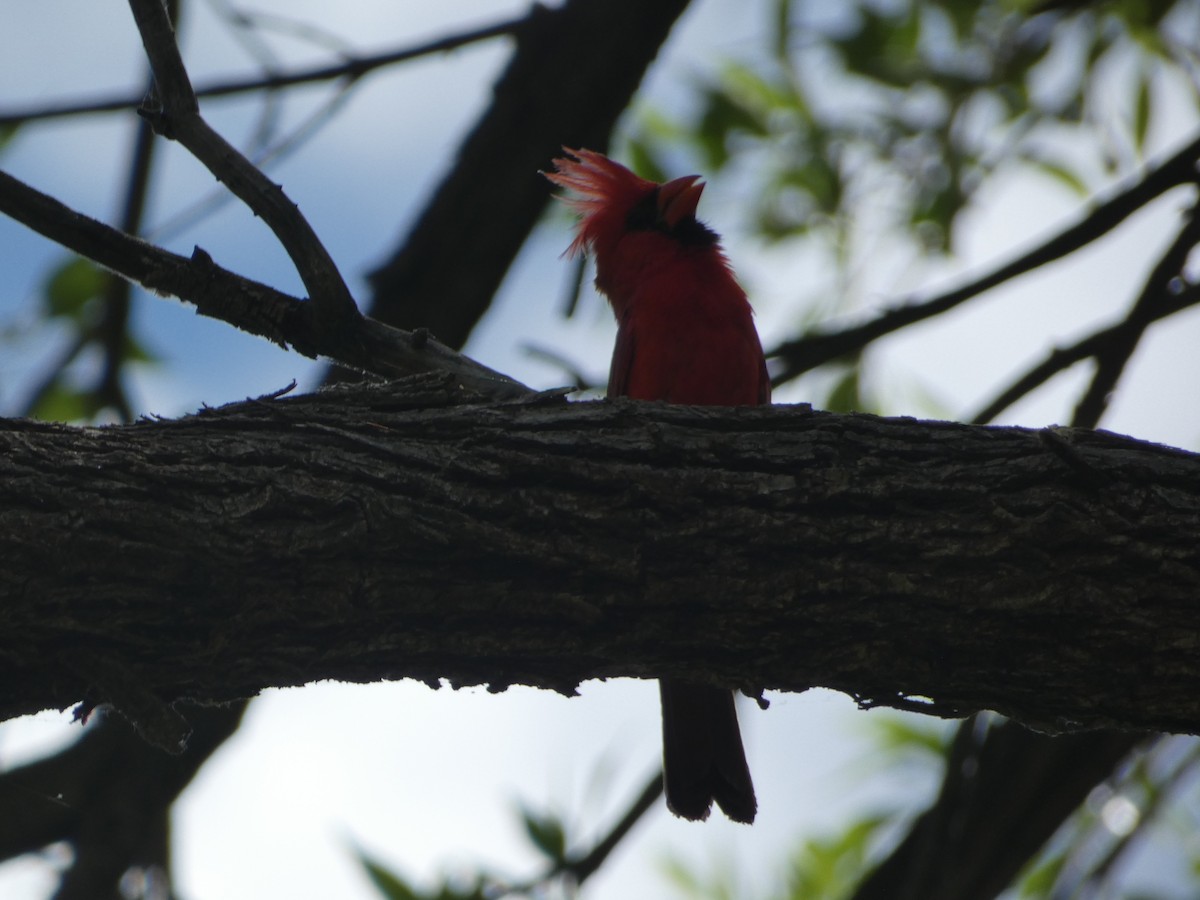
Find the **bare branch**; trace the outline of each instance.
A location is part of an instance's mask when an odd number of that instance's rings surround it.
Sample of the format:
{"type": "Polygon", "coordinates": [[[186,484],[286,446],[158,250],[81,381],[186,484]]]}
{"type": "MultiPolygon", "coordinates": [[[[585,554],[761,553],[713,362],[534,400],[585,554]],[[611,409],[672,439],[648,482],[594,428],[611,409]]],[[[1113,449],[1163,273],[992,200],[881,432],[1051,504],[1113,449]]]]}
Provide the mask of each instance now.
{"type": "Polygon", "coordinates": [[[312,358],[323,357],[351,369],[390,378],[419,372],[447,371],[473,391],[496,397],[512,397],[530,393],[522,384],[455,352],[422,333],[401,331],[360,316],[350,331],[337,334],[316,326],[309,303],[221,268],[199,247],[190,258],[178,256],[77,212],[0,171],[0,211],[50,239],[158,294],[170,295],[195,305],[199,312],[312,358]]]}
{"type": "MultiPolygon", "coordinates": [[[[338,79],[355,80],[381,68],[514,33],[528,20],[528,15],[434,40],[411,47],[396,49],[377,54],[355,57],[336,63],[258,77],[230,79],[194,88],[199,99],[222,97],[267,90],[273,90],[338,79]]],[[[0,128],[53,119],[81,115],[125,111],[136,108],[143,101],[143,96],[123,94],[102,99],[39,106],[23,110],[0,112],[0,128]]]]}
{"type": "MultiPolygon", "coordinates": [[[[970,419],[973,424],[986,424],[992,421],[1004,410],[1060,372],[1079,362],[1095,355],[1103,348],[1111,343],[1118,332],[1124,327],[1123,323],[1116,323],[1085,337],[1070,346],[1057,348],[1050,352],[1045,359],[1022,375],[970,419]]],[[[1159,297],[1160,305],[1155,306],[1152,321],[1157,321],[1200,303],[1200,283],[1186,286],[1181,292],[1159,297]]]]}
{"type": "Polygon", "coordinates": [[[336,335],[350,328],[360,315],[346,284],[320,240],[294,204],[281,189],[216,132],[200,117],[198,102],[178,50],[170,20],[160,0],[129,0],[156,82],[155,100],[162,106],[143,106],[141,110],[161,135],[180,142],[257,215],[263,219],[287,251],[309,293],[319,327],[336,335]]]}
{"type": "Polygon", "coordinates": [[[1171,157],[1151,170],[1134,184],[1102,203],[1078,222],[1026,253],[966,285],[929,299],[908,298],[870,321],[835,332],[819,332],[783,343],[769,352],[769,356],[783,361],[783,367],[773,380],[778,385],[814,368],[860,350],[872,341],[912,324],[945,312],[1005,282],[1065,256],[1089,244],[1110,231],[1139,209],[1172,188],[1195,180],[1200,152],[1199,136],[1171,157]]]}
{"type": "Polygon", "coordinates": [[[1095,427],[1107,408],[1110,395],[1149,325],[1158,318],[1158,311],[1169,304],[1173,294],[1178,294],[1184,287],[1184,268],[1191,253],[1200,241],[1200,204],[1188,211],[1183,227],[1175,240],[1156,264],[1147,279],[1142,291],[1123,322],[1113,328],[1109,340],[1095,352],[1097,369],[1089,386],[1075,409],[1072,424],[1078,427],[1095,427]]]}

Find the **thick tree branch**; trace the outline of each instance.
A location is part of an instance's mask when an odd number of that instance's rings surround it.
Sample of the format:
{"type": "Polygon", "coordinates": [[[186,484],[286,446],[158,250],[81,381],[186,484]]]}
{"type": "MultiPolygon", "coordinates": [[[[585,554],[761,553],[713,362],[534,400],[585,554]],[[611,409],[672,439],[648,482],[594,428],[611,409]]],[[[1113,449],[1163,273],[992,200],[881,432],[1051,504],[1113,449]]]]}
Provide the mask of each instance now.
{"type": "Polygon", "coordinates": [[[198,102],[177,47],[171,22],[161,0],[129,0],[156,82],[152,99],[140,111],[162,136],[178,141],[270,227],[292,260],[314,306],[319,328],[337,335],[351,328],[360,315],[346,284],[328,252],[298,208],[281,189],[206,123],[200,115],[198,102]]]}
{"type": "Polygon", "coordinates": [[[801,408],[719,410],[621,402],[569,404],[552,395],[498,406],[469,398],[449,378],[427,377],[390,385],[233,406],[173,422],[88,430],[10,420],[0,434],[0,609],[0,716],[86,700],[117,704],[165,745],[186,729],[163,704],[184,697],[217,701],[323,678],[363,681],[405,677],[504,686],[517,682],[569,691],[586,678],[674,676],[736,686],[797,691],[819,684],[852,694],[864,706],[888,705],[954,717],[987,707],[1050,729],[1120,727],[1184,731],[1200,730],[1200,606],[1200,461],[1191,454],[1100,432],[995,428],[814,413],[801,408]]]}

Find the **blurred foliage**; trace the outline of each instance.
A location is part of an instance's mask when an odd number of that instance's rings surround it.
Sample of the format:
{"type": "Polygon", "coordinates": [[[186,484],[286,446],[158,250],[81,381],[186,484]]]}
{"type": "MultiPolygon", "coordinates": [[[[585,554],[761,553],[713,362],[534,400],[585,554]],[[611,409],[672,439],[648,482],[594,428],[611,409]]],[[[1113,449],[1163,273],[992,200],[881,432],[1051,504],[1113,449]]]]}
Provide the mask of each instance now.
{"type": "MultiPolygon", "coordinates": [[[[68,422],[90,421],[114,406],[114,398],[106,393],[103,383],[96,378],[96,360],[103,358],[123,372],[128,372],[133,364],[155,364],[159,360],[125,328],[115,337],[103,334],[101,327],[105,306],[115,292],[127,290],[114,275],[88,260],[71,255],[56,265],[43,280],[39,296],[41,320],[56,323],[65,333],[66,348],[28,402],[22,414],[35,418],[68,422]]],[[[30,336],[18,328],[12,331],[9,339],[28,341],[30,336]]]]}
{"type": "Polygon", "coordinates": [[[517,883],[489,873],[481,867],[478,871],[444,878],[441,882],[427,889],[420,889],[398,872],[390,868],[360,848],[356,848],[354,852],[368,877],[382,896],[388,900],[498,900],[502,898],[538,898],[542,900],[559,897],[572,897],[576,895],[575,877],[569,872],[568,832],[565,820],[556,813],[535,810],[521,803],[517,811],[521,831],[539,858],[541,869],[546,873],[525,883],[517,883]]]}
{"type": "Polygon", "coordinates": [[[1017,884],[1014,896],[1023,900],[1114,897],[1174,900],[1194,896],[1200,881],[1200,844],[1194,838],[1200,828],[1200,739],[1180,736],[1162,739],[1134,757],[1110,783],[1100,785],[1029,866],[1017,884]]]}
{"type": "Polygon", "coordinates": [[[864,220],[911,236],[925,252],[951,252],[956,222],[980,187],[1001,170],[1016,165],[1032,165],[1079,194],[1088,192],[1088,164],[1062,151],[1062,137],[1072,137],[1072,147],[1094,147],[1095,161],[1108,173],[1126,170],[1142,158],[1155,113],[1156,82],[1170,80],[1186,87],[1194,104],[1200,103],[1200,6],[1193,0],[1158,2],[1036,3],[1019,0],[855,0],[829,5],[809,0],[774,0],[769,49],[724,65],[717,76],[697,82],[694,112],[676,121],[648,115],[630,143],[631,159],[642,172],[657,178],[665,168],[658,160],[685,140],[708,174],[739,166],[753,166],[752,228],[765,239],[777,241],[817,233],[843,248],[852,227],[864,220]]]}
{"type": "Polygon", "coordinates": [[[487,900],[491,895],[484,892],[481,878],[469,886],[462,885],[453,880],[449,880],[427,891],[416,888],[407,880],[364,851],[360,849],[355,852],[369,879],[382,896],[388,900],[487,900]]]}

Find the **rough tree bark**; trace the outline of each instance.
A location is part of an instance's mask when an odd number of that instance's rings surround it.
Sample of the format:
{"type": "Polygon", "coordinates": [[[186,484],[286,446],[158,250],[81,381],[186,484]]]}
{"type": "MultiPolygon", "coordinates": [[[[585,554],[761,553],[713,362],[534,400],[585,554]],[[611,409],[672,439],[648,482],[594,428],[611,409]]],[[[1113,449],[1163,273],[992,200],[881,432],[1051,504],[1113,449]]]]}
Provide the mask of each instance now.
{"type": "Polygon", "coordinates": [[[159,744],[176,745],[187,729],[166,704],[181,698],[214,702],[323,678],[365,681],[403,677],[505,686],[517,682],[568,691],[588,677],[673,675],[756,690],[826,686],[851,693],[864,705],[888,705],[956,716],[986,707],[1049,729],[1112,727],[1200,731],[1200,457],[1102,432],[999,428],[813,412],[803,407],[723,410],[625,402],[568,403],[556,394],[509,402],[483,401],[438,375],[392,383],[241,403],[178,420],[84,429],[14,420],[0,422],[0,716],[82,701],[114,703],[159,744]]]}

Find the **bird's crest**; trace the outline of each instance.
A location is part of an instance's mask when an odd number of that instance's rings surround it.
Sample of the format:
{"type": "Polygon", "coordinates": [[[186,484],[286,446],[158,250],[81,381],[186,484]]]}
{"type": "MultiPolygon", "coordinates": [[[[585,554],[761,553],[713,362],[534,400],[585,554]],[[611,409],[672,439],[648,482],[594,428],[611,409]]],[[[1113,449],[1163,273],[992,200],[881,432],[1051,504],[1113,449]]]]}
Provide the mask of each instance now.
{"type": "Polygon", "coordinates": [[[659,187],[656,183],[641,178],[625,167],[594,151],[563,147],[564,156],[553,160],[555,171],[543,173],[548,180],[561,187],[569,189],[573,194],[559,198],[582,216],[576,237],[566,252],[568,256],[573,256],[585,250],[603,236],[605,231],[622,226],[626,215],[641,201],[659,187]]]}

